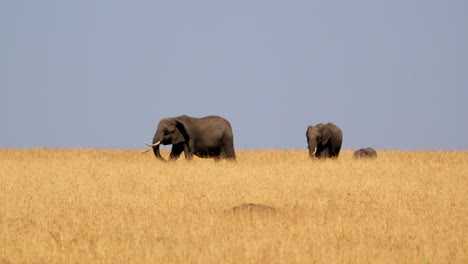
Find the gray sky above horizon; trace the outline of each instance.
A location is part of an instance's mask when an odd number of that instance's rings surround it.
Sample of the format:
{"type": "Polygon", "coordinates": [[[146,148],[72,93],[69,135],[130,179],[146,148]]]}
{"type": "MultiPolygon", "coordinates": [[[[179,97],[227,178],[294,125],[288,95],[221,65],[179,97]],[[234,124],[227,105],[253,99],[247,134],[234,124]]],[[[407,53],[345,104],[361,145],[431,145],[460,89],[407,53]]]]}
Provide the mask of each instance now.
{"type": "Polygon", "coordinates": [[[334,122],[344,131],[343,148],[352,149],[370,146],[379,149],[402,149],[409,150],[432,149],[468,150],[468,29],[468,1],[399,0],[391,1],[141,1],[56,1],[9,0],[0,2],[0,117],[1,121],[0,148],[56,147],[61,148],[144,148],[143,141],[150,141],[160,119],[184,114],[192,116],[220,115],[229,120],[233,126],[236,149],[278,148],[283,149],[306,149],[306,126],[324,122],[334,122]]]}

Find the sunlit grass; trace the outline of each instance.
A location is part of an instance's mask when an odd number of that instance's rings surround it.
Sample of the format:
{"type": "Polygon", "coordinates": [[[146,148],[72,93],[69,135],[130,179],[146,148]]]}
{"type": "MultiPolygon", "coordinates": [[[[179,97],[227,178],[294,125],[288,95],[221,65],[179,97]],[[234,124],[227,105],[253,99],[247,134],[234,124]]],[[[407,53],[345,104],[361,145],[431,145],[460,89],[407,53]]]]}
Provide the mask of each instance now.
{"type": "Polygon", "coordinates": [[[59,150],[33,149],[29,150],[0,150],[0,263],[250,263],[467,263],[467,245],[468,152],[442,151],[378,151],[378,158],[374,160],[354,160],[351,151],[343,151],[338,160],[310,160],[306,150],[287,151],[273,150],[237,151],[238,163],[198,159],[188,162],[182,158],[173,163],[161,163],[151,153],[141,154],[137,151],[103,150],[59,150]],[[236,211],[231,208],[251,203],[268,206],[272,211],[254,207],[244,211],[236,211]]]}

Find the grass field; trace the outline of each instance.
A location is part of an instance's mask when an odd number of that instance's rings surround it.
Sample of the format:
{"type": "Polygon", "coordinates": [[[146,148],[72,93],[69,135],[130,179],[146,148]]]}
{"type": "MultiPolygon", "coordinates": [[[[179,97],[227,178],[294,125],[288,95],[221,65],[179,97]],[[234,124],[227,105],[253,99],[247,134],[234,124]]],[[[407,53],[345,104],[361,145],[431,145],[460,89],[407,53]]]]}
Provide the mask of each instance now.
{"type": "Polygon", "coordinates": [[[136,150],[56,150],[46,149],[12,150],[0,150],[0,263],[276,263],[468,263],[468,151],[378,151],[378,158],[374,160],[353,160],[351,151],[343,151],[337,160],[309,160],[306,150],[271,150],[237,151],[238,163],[198,159],[188,162],[182,158],[174,163],[158,162],[151,153],[141,154],[136,150]]]}

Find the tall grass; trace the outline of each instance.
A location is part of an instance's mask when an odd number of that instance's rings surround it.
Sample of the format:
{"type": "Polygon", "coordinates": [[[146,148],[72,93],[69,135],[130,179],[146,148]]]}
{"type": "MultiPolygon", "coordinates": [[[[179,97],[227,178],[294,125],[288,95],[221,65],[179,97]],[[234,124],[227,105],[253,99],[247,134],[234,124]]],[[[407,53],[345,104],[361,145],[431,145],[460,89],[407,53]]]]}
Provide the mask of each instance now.
{"type": "Polygon", "coordinates": [[[182,158],[174,163],[161,163],[151,153],[141,154],[137,151],[105,150],[68,150],[31,149],[27,150],[0,150],[0,263],[300,263],[468,263],[467,244],[468,206],[468,151],[378,151],[378,158],[374,160],[353,160],[351,151],[343,151],[337,160],[310,160],[306,150],[285,151],[273,150],[237,151],[238,163],[198,159],[188,162],[182,158]],[[247,210],[231,210],[249,203],[255,203],[247,210]],[[263,210],[259,205],[269,206],[273,210],[263,210]]]}

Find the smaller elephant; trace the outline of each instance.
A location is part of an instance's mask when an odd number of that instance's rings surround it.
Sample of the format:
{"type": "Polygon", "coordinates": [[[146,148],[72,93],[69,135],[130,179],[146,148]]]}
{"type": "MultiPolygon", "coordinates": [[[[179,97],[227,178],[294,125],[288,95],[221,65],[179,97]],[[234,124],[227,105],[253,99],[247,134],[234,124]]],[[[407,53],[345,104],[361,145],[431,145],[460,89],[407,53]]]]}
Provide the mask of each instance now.
{"type": "Polygon", "coordinates": [[[375,158],[377,157],[377,153],[373,148],[369,147],[367,148],[362,148],[358,150],[355,151],[353,155],[354,158],[375,158]]]}
{"type": "Polygon", "coordinates": [[[320,123],[315,126],[309,126],[306,133],[307,141],[308,143],[309,157],[314,158],[314,157],[321,158],[335,158],[339,155],[342,143],[343,135],[341,129],[337,126],[331,123],[325,124],[320,123]]]}

